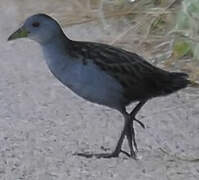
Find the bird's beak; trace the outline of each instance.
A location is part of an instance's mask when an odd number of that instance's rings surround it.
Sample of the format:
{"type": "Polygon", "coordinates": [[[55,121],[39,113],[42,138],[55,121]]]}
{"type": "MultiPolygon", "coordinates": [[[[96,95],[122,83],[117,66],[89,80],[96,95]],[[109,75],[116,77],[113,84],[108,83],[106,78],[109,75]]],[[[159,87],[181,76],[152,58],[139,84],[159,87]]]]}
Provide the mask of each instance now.
{"type": "Polygon", "coordinates": [[[15,32],[8,37],[8,41],[13,40],[20,38],[23,38],[28,37],[29,32],[22,26],[21,28],[20,28],[15,32]]]}

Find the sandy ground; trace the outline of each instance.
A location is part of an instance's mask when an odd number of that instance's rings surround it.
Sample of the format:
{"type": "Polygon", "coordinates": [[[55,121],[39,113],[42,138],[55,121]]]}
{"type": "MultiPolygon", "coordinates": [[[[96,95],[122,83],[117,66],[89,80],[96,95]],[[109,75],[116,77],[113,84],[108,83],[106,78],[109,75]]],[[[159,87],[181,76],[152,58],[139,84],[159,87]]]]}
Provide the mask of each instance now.
{"type": "MultiPolygon", "coordinates": [[[[55,79],[50,73],[44,62],[39,45],[29,40],[20,40],[10,43],[5,40],[8,36],[17,26],[18,23],[12,11],[6,11],[5,18],[0,20],[0,71],[1,75],[0,80],[0,179],[5,180],[122,180],[197,180],[199,176],[199,106],[198,95],[193,91],[185,90],[172,95],[168,97],[157,98],[148,102],[140,112],[138,118],[147,125],[145,131],[136,125],[137,136],[137,140],[139,147],[138,160],[130,159],[123,155],[118,158],[112,159],[90,159],[74,156],[73,153],[78,152],[101,152],[105,150],[110,151],[113,149],[118,138],[123,124],[122,116],[117,112],[108,108],[92,104],[85,101],[74,94],[55,79]]],[[[103,36],[95,36],[94,32],[100,31],[91,24],[88,29],[81,25],[82,30],[79,34],[80,25],[64,29],[70,36],[76,38],[98,40],[103,36]]],[[[124,149],[129,150],[125,144],[124,149]]]]}

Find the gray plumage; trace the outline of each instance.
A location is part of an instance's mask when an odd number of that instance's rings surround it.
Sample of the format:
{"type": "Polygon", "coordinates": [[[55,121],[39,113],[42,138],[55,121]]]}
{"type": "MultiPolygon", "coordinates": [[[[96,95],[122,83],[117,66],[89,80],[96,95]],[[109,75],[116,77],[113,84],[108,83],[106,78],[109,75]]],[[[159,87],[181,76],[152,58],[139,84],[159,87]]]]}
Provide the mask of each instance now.
{"type": "Polygon", "coordinates": [[[52,18],[44,14],[37,14],[27,19],[21,29],[9,37],[9,40],[15,39],[20,33],[20,37],[25,37],[24,32],[26,32],[26,36],[33,40],[37,41],[42,47],[46,62],[50,70],[58,80],[78,95],[89,101],[110,107],[118,110],[124,115],[125,123],[121,136],[113,153],[107,154],[79,154],[87,157],[91,157],[94,155],[98,157],[117,157],[121,151],[128,155],[135,158],[135,151],[137,147],[135,140],[135,134],[133,125],[133,121],[137,121],[140,125],[145,126],[134,117],[146,101],[154,97],[167,95],[181,89],[186,87],[190,83],[185,73],[168,72],[152,65],[136,54],[119,48],[104,44],[89,42],[72,41],[66,37],[58,23],[52,18]],[[126,136],[130,147],[130,155],[120,149],[125,135],[126,136]],[[126,106],[135,101],[140,102],[130,114],[126,112],[126,106]]]}

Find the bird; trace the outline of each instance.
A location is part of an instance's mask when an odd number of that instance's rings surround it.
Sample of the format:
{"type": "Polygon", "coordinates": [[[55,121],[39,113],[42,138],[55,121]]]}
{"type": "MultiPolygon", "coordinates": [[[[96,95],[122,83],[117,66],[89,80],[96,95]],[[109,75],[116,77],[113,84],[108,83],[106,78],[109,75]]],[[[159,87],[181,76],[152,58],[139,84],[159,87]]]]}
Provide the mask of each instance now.
{"type": "Polygon", "coordinates": [[[136,159],[138,150],[135,135],[134,122],[137,122],[141,127],[145,128],[144,124],[136,118],[137,114],[147,101],[153,98],[161,96],[165,96],[187,87],[192,83],[187,74],[183,72],[169,72],[153,65],[147,61],[141,56],[135,53],[116,47],[106,44],[94,42],[80,41],[70,40],[65,34],[61,27],[55,19],[46,14],[40,13],[31,16],[27,18],[22,26],[8,37],[8,41],[14,40],[20,38],[28,38],[35,41],[40,44],[47,65],[54,76],[62,83],[72,91],[84,99],[88,101],[114,109],[118,111],[123,115],[124,123],[120,136],[113,151],[109,152],[96,153],[86,152],[78,152],[74,154],[88,158],[92,157],[101,158],[110,158],[119,157],[120,153],[125,153],[128,157],[136,159]],[[125,139],[127,140],[129,148],[129,152],[123,150],[122,146],[125,139]],[[126,107],[132,103],[137,103],[131,112],[127,112],[126,107]]]}

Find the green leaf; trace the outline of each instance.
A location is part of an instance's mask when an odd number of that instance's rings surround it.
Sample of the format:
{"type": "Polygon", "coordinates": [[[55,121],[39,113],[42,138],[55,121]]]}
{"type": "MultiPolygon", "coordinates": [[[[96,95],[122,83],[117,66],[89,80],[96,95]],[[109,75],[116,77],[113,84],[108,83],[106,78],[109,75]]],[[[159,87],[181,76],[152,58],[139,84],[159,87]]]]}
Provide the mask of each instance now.
{"type": "Polygon", "coordinates": [[[192,54],[192,44],[184,40],[177,40],[174,45],[173,52],[175,57],[178,58],[188,55],[192,54]]]}

